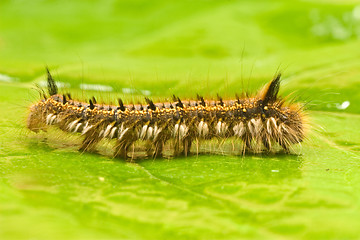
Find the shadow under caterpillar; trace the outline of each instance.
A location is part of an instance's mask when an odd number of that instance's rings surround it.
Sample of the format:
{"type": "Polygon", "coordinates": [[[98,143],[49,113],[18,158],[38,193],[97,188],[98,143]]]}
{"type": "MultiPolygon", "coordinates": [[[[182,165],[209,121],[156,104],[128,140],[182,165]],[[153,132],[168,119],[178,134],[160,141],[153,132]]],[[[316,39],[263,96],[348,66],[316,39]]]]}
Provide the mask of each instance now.
{"type": "Polygon", "coordinates": [[[42,90],[42,100],[30,106],[27,122],[27,127],[34,132],[45,131],[49,125],[54,125],[66,132],[73,133],[79,133],[84,136],[80,151],[92,151],[102,138],[115,139],[114,157],[127,158],[130,147],[138,140],[144,141],[146,145],[146,153],[148,157],[158,158],[163,155],[164,147],[169,140],[173,140],[173,156],[188,155],[194,141],[209,140],[214,138],[225,139],[229,138],[240,139],[242,144],[239,150],[242,154],[266,151],[275,152],[277,146],[281,146],[288,154],[292,145],[302,142],[305,138],[306,126],[306,115],[301,104],[288,102],[283,98],[278,97],[280,85],[280,73],[257,94],[252,97],[237,98],[233,100],[224,100],[220,98],[216,101],[208,101],[199,95],[196,100],[182,101],[174,95],[174,102],[168,103],[154,103],[150,98],[145,98],[147,105],[125,105],[120,98],[118,106],[105,106],[96,104],[96,100],[92,98],[88,103],[73,100],[69,94],[58,94],[58,88],[48,69],[47,71],[48,95],[42,90]]]}

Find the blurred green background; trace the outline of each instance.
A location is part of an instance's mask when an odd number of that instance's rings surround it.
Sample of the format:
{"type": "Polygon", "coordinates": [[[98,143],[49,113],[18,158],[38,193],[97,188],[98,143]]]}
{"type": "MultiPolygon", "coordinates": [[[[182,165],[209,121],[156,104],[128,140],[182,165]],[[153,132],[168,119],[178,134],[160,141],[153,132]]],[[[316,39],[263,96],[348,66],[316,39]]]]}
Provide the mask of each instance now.
{"type": "Polygon", "coordinates": [[[322,239],[358,239],[360,226],[360,177],[359,173],[360,139],[360,5],[358,1],[344,0],[286,0],[213,1],[209,0],[189,1],[138,0],[128,1],[104,0],[100,1],[14,0],[0,0],[0,239],[127,239],[234,239],[245,238],[266,239],[297,238],[322,239]],[[95,94],[102,102],[113,103],[118,96],[129,102],[138,102],[148,95],[156,101],[164,101],[174,94],[184,98],[192,98],[198,93],[208,98],[216,98],[217,93],[228,99],[244,91],[254,92],[271,79],[277,70],[283,72],[282,95],[293,93],[300,102],[307,103],[312,129],[306,142],[292,155],[252,155],[248,156],[204,155],[169,160],[165,159],[124,162],[103,155],[77,153],[76,140],[54,130],[36,136],[25,129],[27,107],[39,98],[34,90],[35,83],[44,84],[45,66],[49,66],[55,78],[63,89],[82,99],[95,94]]]}

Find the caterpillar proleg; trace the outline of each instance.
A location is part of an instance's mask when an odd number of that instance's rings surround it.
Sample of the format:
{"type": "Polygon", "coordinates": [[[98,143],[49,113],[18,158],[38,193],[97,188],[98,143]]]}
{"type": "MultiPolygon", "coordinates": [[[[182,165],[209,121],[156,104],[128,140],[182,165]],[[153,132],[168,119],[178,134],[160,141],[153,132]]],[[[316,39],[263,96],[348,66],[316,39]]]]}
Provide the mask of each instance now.
{"type": "Polygon", "coordinates": [[[90,99],[89,103],[73,100],[69,94],[60,95],[54,80],[48,70],[48,94],[42,91],[42,100],[30,106],[27,122],[27,127],[34,132],[45,131],[50,125],[55,126],[66,132],[83,135],[83,140],[79,151],[91,151],[103,139],[114,140],[114,157],[127,158],[130,147],[138,141],[146,142],[146,153],[148,157],[161,157],[167,144],[172,141],[173,156],[182,155],[187,156],[190,152],[193,143],[205,140],[231,138],[242,143],[238,150],[242,155],[251,152],[275,152],[280,148],[289,153],[292,145],[300,143],[304,140],[306,128],[306,115],[301,104],[287,102],[284,98],[278,97],[280,85],[280,74],[278,74],[254,96],[241,98],[237,97],[232,100],[224,100],[220,97],[215,101],[209,101],[200,96],[195,100],[184,101],[177,97],[173,97],[173,102],[165,103],[154,103],[150,98],[145,98],[147,105],[125,105],[121,99],[118,100],[119,106],[106,106],[97,104],[95,98],[90,99]]]}

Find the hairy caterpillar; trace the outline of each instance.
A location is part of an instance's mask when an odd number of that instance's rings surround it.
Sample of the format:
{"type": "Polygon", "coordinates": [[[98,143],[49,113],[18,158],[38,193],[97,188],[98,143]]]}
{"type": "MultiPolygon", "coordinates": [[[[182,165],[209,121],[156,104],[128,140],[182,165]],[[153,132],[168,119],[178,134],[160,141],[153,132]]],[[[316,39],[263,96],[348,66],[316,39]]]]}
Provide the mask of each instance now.
{"type": "Polygon", "coordinates": [[[239,150],[244,154],[248,152],[275,151],[276,146],[281,146],[287,153],[292,145],[302,142],[305,138],[306,122],[306,117],[301,104],[287,103],[284,98],[278,97],[280,85],[280,74],[276,75],[258,94],[252,97],[237,98],[233,100],[224,100],[219,97],[218,101],[207,101],[202,97],[198,95],[197,100],[183,101],[174,96],[174,101],[170,103],[153,103],[151,99],[145,98],[147,105],[124,105],[122,100],[118,98],[119,106],[107,106],[96,104],[95,98],[90,99],[88,103],[73,100],[69,94],[58,94],[58,89],[48,69],[47,71],[48,95],[42,90],[43,99],[30,107],[27,122],[27,127],[34,132],[45,131],[49,125],[54,125],[66,132],[73,133],[79,133],[84,136],[80,151],[88,151],[93,150],[102,138],[117,140],[114,147],[114,157],[127,158],[129,149],[137,140],[145,141],[147,156],[155,158],[162,156],[165,145],[172,139],[174,155],[189,155],[192,143],[196,140],[209,140],[215,138],[229,138],[240,139],[242,146],[239,150]]]}

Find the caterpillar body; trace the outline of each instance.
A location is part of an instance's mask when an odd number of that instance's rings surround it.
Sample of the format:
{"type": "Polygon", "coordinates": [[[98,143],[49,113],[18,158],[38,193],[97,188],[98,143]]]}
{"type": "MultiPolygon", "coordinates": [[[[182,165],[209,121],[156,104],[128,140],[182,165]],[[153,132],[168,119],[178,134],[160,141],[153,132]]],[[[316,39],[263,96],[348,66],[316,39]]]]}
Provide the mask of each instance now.
{"type": "Polygon", "coordinates": [[[48,95],[43,92],[43,99],[30,107],[27,122],[27,127],[34,132],[45,131],[49,125],[54,125],[66,132],[73,133],[80,133],[84,137],[79,151],[90,151],[94,149],[101,139],[114,139],[116,143],[114,147],[114,157],[127,159],[130,147],[138,140],[144,141],[146,145],[146,156],[155,158],[163,155],[165,145],[172,140],[173,156],[182,155],[187,156],[190,152],[192,143],[215,138],[223,139],[228,138],[238,139],[242,143],[238,150],[243,154],[250,152],[273,152],[281,147],[288,153],[293,144],[301,143],[305,139],[306,121],[306,115],[301,104],[289,103],[283,98],[278,97],[280,85],[280,74],[276,75],[258,94],[251,97],[237,98],[233,100],[224,100],[220,98],[216,101],[208,101],[199,95],[196,100],[183,101],[174,96],[174,101],[167,103],[154,103],[150,98],[145,98],[147,105],[124,105],[120,98],[118,106],[106,106],[97,104],[94,98],[87,103],[71,99],[70,94],[58,95],[58,89],[49,71],[48,72],[48,95]]]}

